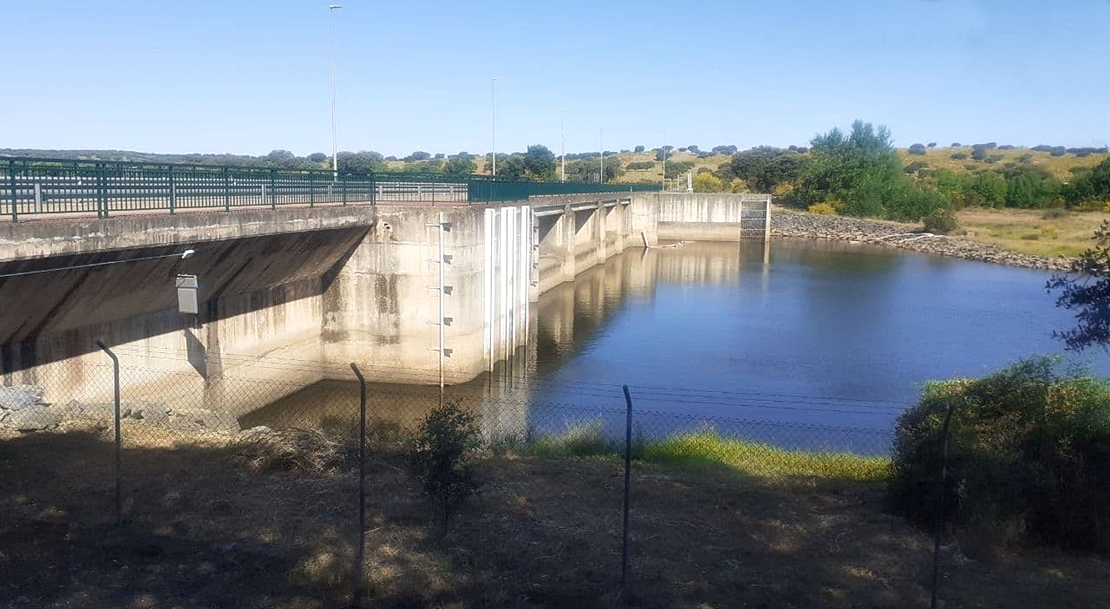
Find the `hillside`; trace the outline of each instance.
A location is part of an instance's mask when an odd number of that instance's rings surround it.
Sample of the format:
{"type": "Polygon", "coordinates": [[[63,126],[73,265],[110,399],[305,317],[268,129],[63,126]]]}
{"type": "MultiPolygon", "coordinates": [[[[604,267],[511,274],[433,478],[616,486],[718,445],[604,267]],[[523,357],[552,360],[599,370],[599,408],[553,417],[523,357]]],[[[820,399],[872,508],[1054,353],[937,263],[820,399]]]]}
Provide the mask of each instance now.
{"type": "MultiPolygon", "coordinates": [[[[1022,165],[1045,170],[1062,182],[1067,182],[1076,170],[1091,168],[1110,156],[1104,152],[1081,156],[1071,153],[1055,156],[1048,152],[1022,147],[1007,149],[992,148],[984,160],[972,159],[972,146],[957,147],[939,147],[926,149],[923,154],[911,154],[908,148],[896,149],[905,167],[922,162],[925,169],[947,169],[960,174],[974,174],[1022,165]]],[[[320,154],[298,157],[286,151],[275,151],[267,155],[257,156],[217,153],[168,154],[113,150],[0,149],[0,156],[22,156],[87,160],[220,164],[240,166],[273,166],[303,169],[328,169],[330,158],[319,160],[320,154]]],[[[621,152],[607,158],[616,157],[624,171],[615,181],[625,183],[660,182],[662,178],[662,163],[657,162],[657,149],[640,152],[621,152]],[[630,169],[630,164],[634,167],[651,163],[650,167],[630,169]]],[[[707,155],[673,150],[668,159],[668,174],[673,177],[675,167],[696,173],[703,170],[717,171],[721,165],[730,161],[732,156],[718,153],[707,155]],[[692,164],[689,169],[682,168],[687,163],[692,164]]],[[[380,154],[372,153],[341,153],[341,168],[345,157],[367,156],[366,163],[388,171],[400,171],[430,168],[428,160],[414,161],[396,160],[392,157],[383,160],[380,154]]],[[[486,156],[472,156],[476,168],[475,173],[484,174],[489,172],[486,156]]],[[[568,154],[568,167],[577,162],[597,163],[596,153],[584,153],[594,155],[592,159],[580,160],[577,154],[568,154]]],[[[559,165],[556,155],[556,178],[559,165]]]]}

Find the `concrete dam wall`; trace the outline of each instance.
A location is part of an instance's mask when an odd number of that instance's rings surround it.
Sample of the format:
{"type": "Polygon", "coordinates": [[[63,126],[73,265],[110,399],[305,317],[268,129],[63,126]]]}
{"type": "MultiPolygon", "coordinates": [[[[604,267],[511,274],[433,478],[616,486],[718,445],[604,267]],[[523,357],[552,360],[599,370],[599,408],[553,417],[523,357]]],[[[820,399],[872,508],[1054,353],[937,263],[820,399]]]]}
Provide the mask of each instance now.
{"type": "Polygon", "coordinates": [[[691,195],[672,193],[609,193],[536,198],[526,204],[446,207],[380,206],[134,217],[0,226],[0,386],[42,386],[46,404],[109,401],[112,389],[108,358],[95,345],[101,339],[121,357],[123,399],[161,404],[172,410],[206,410],[236,418],[324,379],[350,379],[349,363],[356,362],[370,381],[433,384],[439,383],[440,265],[443,269],[444,336],[443,374],[448,383],[462,383],[492,369],[532,340],[531,304],[540,296],[629,247],[655,246],[661,240],[736,240],[762,237],[770,197],[745,195],[691,195]],[[182,273],[198,276],[199,315],[178,313],[174,278],[182,273]],[[440,259],[440,216],[444,221],[440,259]],[[185,248],[196,253],[182,259],[185,248]]]}

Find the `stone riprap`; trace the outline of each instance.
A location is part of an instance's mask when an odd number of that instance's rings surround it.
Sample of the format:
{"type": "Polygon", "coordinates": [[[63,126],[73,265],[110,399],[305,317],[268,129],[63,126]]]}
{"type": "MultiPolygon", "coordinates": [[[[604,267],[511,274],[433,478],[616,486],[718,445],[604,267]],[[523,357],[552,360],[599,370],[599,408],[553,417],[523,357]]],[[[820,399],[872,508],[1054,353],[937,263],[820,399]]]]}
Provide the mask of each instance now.
{"type": "MultiPolygon", "coordinates": [[[[114,421],[116,406],[112,403],[91,403],[74,400],[64,405],[53,405],[43,402],[44,388],[24,385],[13,387],[0,387],[0,430],[19,432],[32,432],[54,429],[66,423],[93,422],[106,427],[114,421]]],[[[121,402],[120,409],[121,420],[155,426],[165,430],[195,433],[200,432],[236,433],[240,431],[236,418],[230,414],[204,409],[176,409],[157,402],[140,400],[121,402]]]]}
{"type": "Polygon", "coordinates": [[[1050,258],[1026,255],[1005,250],[999,247],[956,237],[927,233],[912,225],[874,220],[789,212],[784,210],[778,210],[772,215],[771,238],[795,238],[840,241],[895,247],[933,255],[940,255],[1017,267],[1056,271],[1069,270],[1072,259],[1062,256],[1050,258]]]}

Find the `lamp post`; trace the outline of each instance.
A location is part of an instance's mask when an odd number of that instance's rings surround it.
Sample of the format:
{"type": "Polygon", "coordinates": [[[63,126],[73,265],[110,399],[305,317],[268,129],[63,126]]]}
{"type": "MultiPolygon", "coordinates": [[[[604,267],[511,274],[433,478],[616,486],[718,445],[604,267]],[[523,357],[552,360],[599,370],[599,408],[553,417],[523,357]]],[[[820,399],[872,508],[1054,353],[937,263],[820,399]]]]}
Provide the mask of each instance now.
{"type": "Polygon", "coordinates": [[[496,82],[500,79],[497,77],[493,77],[491,83],[491,150],[492,172],[492,176],[496,178],[496,159],[495,112],[496,82]]]}
{"type": "Polygon", "coordinates": [[[666,133],[664,130],[661,152],[662,150],[662,171],[663,175],[662,180],[662,187],[663,191],[666,191],[666,164],[667,154],[665,140],[666,142],[666,133]]]}
{"type": "Polygon", "coordinates": [[[603,134],[603,128],[599,128],[599,140],[600,162],[600,168],[599,183],[602,184],[604,183],[604,157],[603,134]]]}
{"type": "Polygon", "coordinates": [[[332,97],[331,104],[331,123],[333,180],[337,182],[338,176],[337,153],[338,152],[337,137],[337,106],[336,73],[334,47],[333,24],[332,12],[343,8],[338,4],[328,4],[329,55],[329,71],[332,97]]]}
{"type": "Polygon", "coordinates": [[[561,181],[566,182],[565,167],[565,117],[566,109],[561,109],[561,152],[560,156],[561,162],[561,181]]]}

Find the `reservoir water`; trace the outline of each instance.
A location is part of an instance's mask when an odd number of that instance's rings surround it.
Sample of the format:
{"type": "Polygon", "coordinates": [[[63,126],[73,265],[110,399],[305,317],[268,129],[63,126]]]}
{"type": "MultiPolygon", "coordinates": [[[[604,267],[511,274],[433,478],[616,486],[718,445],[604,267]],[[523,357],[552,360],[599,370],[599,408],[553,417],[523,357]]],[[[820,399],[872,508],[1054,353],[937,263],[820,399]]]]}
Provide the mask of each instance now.
{"type": "MultiPolygon", "coordinates": [[[[628,251],[542,295],[532,314],[532,340],[513,360],[450,392],[480,410],[489,434],[563,430],[580,420],[599,421],[609,433],[618,434],[623,421],[621,384],[630,386],[641,432],[653,436],[704,425],[786,446],[826,446],[880,453],[899,412],[916,401],[926,380],[983,375],[1022,357],[1063,352],[1051,332],[1071,325],[1071,313],[1057,309],[1044,287],[1050,273],[843,243],[778,241],[739,244],[693,243],[680,247],[628,251]]],[[[329,402],[356,390],[351,383],[327,381],[244,418],[245,425],[277,423],[290,416],[306,417],[305,405],[329,402]]],[[[403,424],[411,423],[439,397],[436,389],[385,385],[372,388],[374,412],[387,412],[403,424]]],[[[1070,358],[1100,375],[1110,374],[1110,358],[1100,351],[1070,358]]]]}

